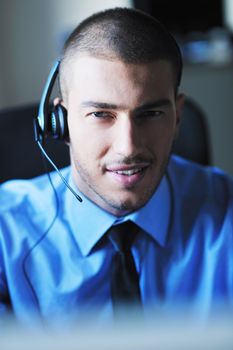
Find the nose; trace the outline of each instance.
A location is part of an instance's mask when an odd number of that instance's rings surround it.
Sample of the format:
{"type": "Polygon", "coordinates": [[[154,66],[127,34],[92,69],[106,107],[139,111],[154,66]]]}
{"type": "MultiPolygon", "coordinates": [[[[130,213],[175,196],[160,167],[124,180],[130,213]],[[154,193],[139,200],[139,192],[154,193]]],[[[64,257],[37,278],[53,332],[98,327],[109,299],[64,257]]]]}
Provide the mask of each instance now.
{"type": "Polygon", "coordinates": [[[136,124],[135,120],[131,117],[127,115],[121,115],[118,119],[116,127],[114,131],[114,140],[113,147],[115,152],[120,155],[124,157],[133,157],[141,153],[142,143],[142,137],[139,125],[136,124]]]}

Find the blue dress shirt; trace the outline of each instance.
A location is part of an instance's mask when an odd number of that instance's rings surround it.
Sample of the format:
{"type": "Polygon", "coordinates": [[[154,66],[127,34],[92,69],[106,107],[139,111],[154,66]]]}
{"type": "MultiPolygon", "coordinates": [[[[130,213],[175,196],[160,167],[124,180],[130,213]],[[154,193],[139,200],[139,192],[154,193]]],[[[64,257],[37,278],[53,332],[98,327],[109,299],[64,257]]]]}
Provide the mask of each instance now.
{"type": "MultiPolygon", "coordinates": [[[[46,175],[29,180],[11,180],[1,186],[0,195],[0,315],[6,313],[9,306],[18,319],[31,322],[32,315],[39,316],[48,321],[59,320],[70,320],[82,314],[96,312],[100,320],[112,320],[112,307],[110,293],[110,263],[114,250],[111,243],[102,239],[104,235],[111,225],[127,220],[132,220],[142,228],[133,245],[132,251],[139,276],[142,299],[145,311],[157,306],[170,310],[188,304],[196,313],[207,314],[217,305],[233,306],[233,180],[217,168],[206,168],[172,155],[167,171],[158,188],[150,200],[143,208],[120,219],[101,209],[81,194],[84,201],[80,204],[62,182],[56,172],[51,174],[53,184],[56,190],[55,194],[46,175]]],[[[69,167],[62,170],[64,176],[73,186],[69,167]]]]}

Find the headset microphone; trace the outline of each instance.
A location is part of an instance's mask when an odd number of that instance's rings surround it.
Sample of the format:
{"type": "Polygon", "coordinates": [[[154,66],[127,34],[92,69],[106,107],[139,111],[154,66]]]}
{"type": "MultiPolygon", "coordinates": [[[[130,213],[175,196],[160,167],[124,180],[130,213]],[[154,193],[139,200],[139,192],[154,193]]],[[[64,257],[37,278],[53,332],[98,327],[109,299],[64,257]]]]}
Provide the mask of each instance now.
{"type": "Polygon", "coordinates": [[[46,137],[50,137],[61,140],[68,140],[69,136],[67,120],[67,110],[60,103],[53,107],[51,111],[50,106],[50,98],[59,70],[60,61],[57,61],[51,71],[47,80],[41,99],[37,118],[34,118],[34,130],[35,140],[43,155],[56,171],[66,186],[79,201],[82,202],[82,198],[78,195],[68,183],[52,160],[51,160],[43,146],[46,137]]]}

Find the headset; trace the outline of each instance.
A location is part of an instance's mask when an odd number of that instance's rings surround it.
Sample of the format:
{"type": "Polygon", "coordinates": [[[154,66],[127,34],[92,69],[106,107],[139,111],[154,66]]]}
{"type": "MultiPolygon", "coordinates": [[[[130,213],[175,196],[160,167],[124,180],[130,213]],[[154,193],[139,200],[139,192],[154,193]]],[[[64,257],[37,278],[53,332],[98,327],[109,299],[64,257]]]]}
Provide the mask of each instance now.
{"type": "MultiPolygon", "coordinates": [[[[69,184],[47,153],[44,147],[45,140],[47,137],[51,137],[55,139],[67,141],[69,138],[67,119],[67,110],[59,103],[51,109],[50,106],[50,99],[54,85],[59,73],[59,69],[60,61],[57,61],[51,70],[44,88],[39,106],[38,116],[33,119],[34,133],[35,141],[39,147],[41,153],[53,167],[56,171],[67,188],[68,188],[78,201],[82,202],[82,199],[69,184]]],[[[57,194],[48,171],[47,174],[51,185],[54,191],[56,202],[56,212],[49,226],[45,231],[27,252],[23,260],[22,265],[24,275],[32,291],[37,305],[40,311],[39,302],[36,291],[28,275],[26,263],[28,258],[34,250],[45,238],[53,226],[58,216],[59,208],[59,203],[57,194]]]]}
{"type": "Polygon", "coordinates": [[[67,119],[67,112],[66,108],[59,103],[51,109],[50,104],[50,99],[52,92],[54,86],[59,73],[60,60],[57,60],[51,70],[45,85],[39,105],[38,116],[33,120],[35,141],[39,147],[42,154],[54,168],[64,183],[67,187],[80,202],[82,202],[82,198],[78,195],[68,183],[52,160],[48,155],[44,147],[45,140],[48,136],[58,140],[68,141],[69,135],[67,119]]]}
{"type": "Polygon", "coordinates": [[[66,108],[59,103],[51,109],[50,104],[50,99],[55,82],[58,76],[59,71],[60,61],[57,61],[51,70],[44,88],[40,102],[38,114],[37,118],[34,120],[35,136],[36,143],[39,140],[43,145],[45,138],[49,136],[56,139],[63,140],[68,140],[69,134],[68,130],[67,117],[67,112],[66,108]]]}

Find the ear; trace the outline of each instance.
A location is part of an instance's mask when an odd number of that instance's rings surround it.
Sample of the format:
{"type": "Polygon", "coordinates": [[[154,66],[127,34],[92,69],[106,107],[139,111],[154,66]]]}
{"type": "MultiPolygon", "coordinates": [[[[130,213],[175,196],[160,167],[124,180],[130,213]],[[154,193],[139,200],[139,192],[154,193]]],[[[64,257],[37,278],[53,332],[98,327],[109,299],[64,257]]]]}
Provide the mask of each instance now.
{"type": "Polygon", "coordinates": [[[59,104],[61,104],[64,108],[65,106],[64,102],[61,98],[57,97],[55,99],[54,97],[53,104],[55,106],[59,104]]]}
{"type": "Polygon", "coordinates": [[[178,96],[176,98],[176,122],[175,139],[177,136],[179,131],[180,123],[182,115],[182,113],[185,101],[185,95],[183,94],[178,94],[178,96]]]}

